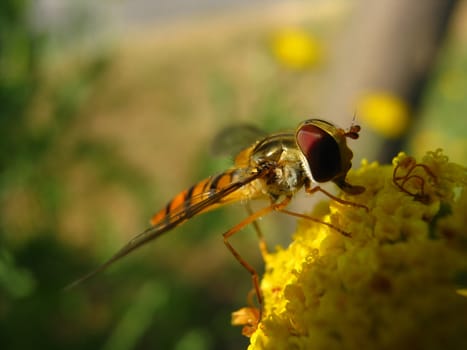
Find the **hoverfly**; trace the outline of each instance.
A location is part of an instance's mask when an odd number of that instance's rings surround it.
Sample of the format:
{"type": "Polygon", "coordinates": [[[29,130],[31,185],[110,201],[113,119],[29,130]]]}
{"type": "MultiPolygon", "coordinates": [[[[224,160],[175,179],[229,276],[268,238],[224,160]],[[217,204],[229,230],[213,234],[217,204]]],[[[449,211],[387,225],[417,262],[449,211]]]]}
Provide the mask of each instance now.
{"type": "Polygon", "coordinates": [[[217,175],[205,179],[178,194],[162,209],[152,217],[150,227],[132,239],[108,260],[91,272],[67,286],[67,290],[95,275],[131,252],[185,222],[194,216],[234,202],[247,202],[253,199],[269,199],[269,205],[255,212],[251,211],[249,216],[223,234],[224,242],[227,248],[246,270],[251,274],[255,293],[260,307],[262,302],[257,273],[253,267],[247,263],[229,242],[229,238],[248,224],[255,224],[256,220],[273,211],[281,212],[294,216],[320,222],[345,235],[350,235],[339,228],[306,215],[290,211],[286,209],[295,193],[304,187],[306,192],[311,194],[320,191],[341,203],[367,209],[364,205],[346,201],[335,197],[316,184],[332,181],[346,193],[354,195],[362,193],[365,188],[346,183],[346,175],[351,167],[352,151],[347,147],[346,138],[358,139],[360,127],[353,124],[348,131],[339,128],[328,122],[318,119],[310,119],[301,123],[294,133],[277,133],[263,137],[238,153],[233,167],[217,175]]]}

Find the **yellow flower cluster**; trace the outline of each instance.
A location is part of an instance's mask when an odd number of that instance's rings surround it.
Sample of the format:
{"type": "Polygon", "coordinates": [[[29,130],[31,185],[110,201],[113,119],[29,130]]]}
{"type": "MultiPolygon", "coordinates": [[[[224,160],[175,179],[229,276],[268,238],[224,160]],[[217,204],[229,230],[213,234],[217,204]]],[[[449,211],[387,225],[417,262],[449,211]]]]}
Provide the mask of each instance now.
{"type": "Polygon", "coordinates": [[[320,42],[313,36],[301,29],[284,29],[276,34],[273,39],[272,48],[274,55],[278,61],[288,68],[298,70],[307,68],[316,65],[322,61],[323,57],[323,48],[320,42]]]}
{"type": "Polygon", "coordinates": [[[266,272],[261,285],[264,297],[264,310],[261,322],[251,337],[250,350],[265,349],[467,349],[467,299],[464,295],[467,284],[467,169],[452,163],[439,150],[427,154],[420,163],[402,153],[395,158],[392,166],[381,166],[376,163],[364,162],[359,170],[349,173],[349,183],[366,186],[366,191],[358,196],[343,195],[343,199],[357,202],[368,207],[368,212],[358,207],[346,206],[334,201],[328,205],[319,205],[312,215],[350,233],[351,237],[346,237],[325,225],[304,220],[300,224],[288,249],[279,249],[266,257],[266,272]]]}

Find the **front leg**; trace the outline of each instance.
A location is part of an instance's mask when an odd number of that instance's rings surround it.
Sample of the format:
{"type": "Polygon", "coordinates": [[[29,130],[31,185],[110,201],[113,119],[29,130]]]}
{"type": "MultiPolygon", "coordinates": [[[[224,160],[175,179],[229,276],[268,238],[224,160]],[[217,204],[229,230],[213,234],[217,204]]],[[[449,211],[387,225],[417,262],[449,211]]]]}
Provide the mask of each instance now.
{"type": "Polygon", "coordinates": [[[345,200],[338,197],[325,190],[319,186],[311,187],[311,183],[307,182],[305,185],[305,191],[309,194],[313,194],[317,192],[321,192],[333,200],[344,205],[347,205],[362,208],[369,212],[369,208],[365,205],[350,201],[345,200]]]}

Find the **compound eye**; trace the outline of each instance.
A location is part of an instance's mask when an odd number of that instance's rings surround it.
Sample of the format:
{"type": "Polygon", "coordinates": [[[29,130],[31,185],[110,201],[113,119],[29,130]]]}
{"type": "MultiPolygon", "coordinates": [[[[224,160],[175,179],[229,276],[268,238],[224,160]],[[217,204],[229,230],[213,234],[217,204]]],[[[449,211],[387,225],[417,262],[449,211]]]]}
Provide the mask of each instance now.
{"type": "Polygon", "coordinates": [[[307,160],[309,168],[314,180],[318,182],[325,182],[331,180],[337,175],[341,173],[341,158],[339,146],[335,139],[327,132],[318,126],[311,124],[302,124],[299,128],[296,134],[296,140],[297,144],[307,160]]]}

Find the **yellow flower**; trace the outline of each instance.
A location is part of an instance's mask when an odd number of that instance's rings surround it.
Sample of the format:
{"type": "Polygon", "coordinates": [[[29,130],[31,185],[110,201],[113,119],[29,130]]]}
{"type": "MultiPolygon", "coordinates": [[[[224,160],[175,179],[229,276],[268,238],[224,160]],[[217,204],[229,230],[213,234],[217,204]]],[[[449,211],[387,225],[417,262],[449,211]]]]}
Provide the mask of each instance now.
{"type": "Polygon", "coordinates": [[[429,152],[420,163],[402,153],[395,158],[392,166],[382,166],[364,161],[360,169],[349,174],[349,182],[366,186],[366,192],[357,196],[342,195],[343,199],[357,202],[368,207],[369,211],[331,201],[327,211],[322,204],[313,215],[349,232],[351,237],[346,237],[324,225],[304,220],[300,222],[292,243],[287,249],[279,249],[266,257],[266,272],[261,285],[264,298],[264,310],[261,322],[251,337],[250,349],[441,349],[467,349],[467,298],[461,294],[467,289],[467,169],[448,160],[441,151],[429,152]]]}
{"type": "Polygon", "coordinates": [[[363,96],[358,102],[357,111],[358,109],[358,116],[372,129],[376,132],[388,138],[393,138],[401,136],[407,129],[409,125],[409,112],[408,107],[402,99],[390,93],[380,92],[382,93],[374,93],[363,96]]]}
{"type": "Polygon", "coordinates": [[[301,29],[285,29],[274,36],[272,45],[273,52],[278,61],[287,67],[293,69],[302,69],[317,64],[322,60],[323,52],[322,46],[317,39],[301,29]]]}

